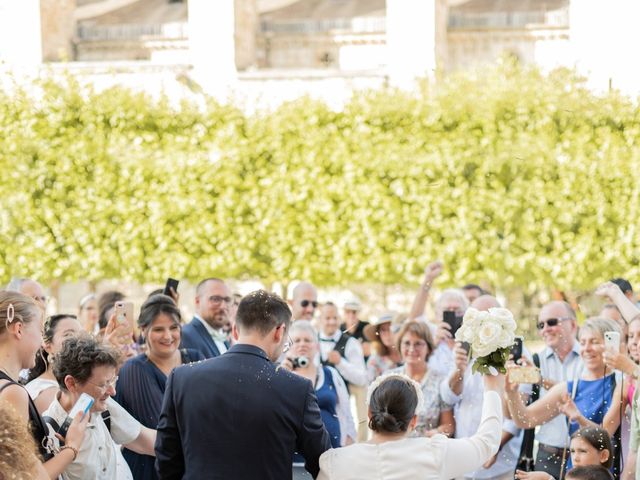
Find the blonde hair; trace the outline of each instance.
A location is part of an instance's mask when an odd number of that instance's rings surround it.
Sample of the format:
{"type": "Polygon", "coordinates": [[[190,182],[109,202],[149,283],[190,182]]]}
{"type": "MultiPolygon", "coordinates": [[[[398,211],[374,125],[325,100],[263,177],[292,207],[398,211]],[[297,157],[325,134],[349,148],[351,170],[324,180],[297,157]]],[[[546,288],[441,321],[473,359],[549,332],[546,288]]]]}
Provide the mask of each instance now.
{"type": "Polygon", "coordinates": [[[0,434],[0,478],[23,480],[34,478],[38,460],[36,445],[27,423],[22,420],[12,405],[6,401],[0,400],[0,434]]]}
{"type": "Polygon", "coordinates": [[[42,314],[42,309],[32,298],[17,292],[9,291],[0,291],[0,335],[4,334],[10,324],[16,322],[29,323],[37,318],[37,314],[42,314]]]}

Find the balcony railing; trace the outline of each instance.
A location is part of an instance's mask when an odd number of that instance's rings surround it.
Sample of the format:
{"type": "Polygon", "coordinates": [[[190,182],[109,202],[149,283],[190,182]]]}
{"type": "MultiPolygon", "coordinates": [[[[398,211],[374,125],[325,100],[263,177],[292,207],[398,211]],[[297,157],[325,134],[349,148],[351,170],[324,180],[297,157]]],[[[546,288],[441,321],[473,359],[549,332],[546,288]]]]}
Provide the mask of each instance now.
{"type": "Polygon", "coordinates": [[[337,30],[352,33],[378,33],[386,31],[386,17],[357,17],[355,18],[342,18],[322,20],[303,20],[281,21],[262,21],[260,30],[264,33],[305,34],[324,33],[337,30]]]}
{"type": "Polygon", "coordinates": [[[474,14],[468,13],[458,13],[452,12],[449,17],[448,24],[449,29],[501,28],[523,28],[529,26],[569,27],[569,13],[568,9],[561,9],[563,10],[531,12],[503,12],[474,14]]]}
{"type": "Polygon", "coordinates": [[[174,22],[176,23],[154,24],[133,24],[111,25],[87,25],[79,24],[77,30],[78,38],[82,40],[101,41],[111,41],[134,40],[153,38],[158,39],[184,39],[188,38],[188,24],[185,22],[174,22]]]}

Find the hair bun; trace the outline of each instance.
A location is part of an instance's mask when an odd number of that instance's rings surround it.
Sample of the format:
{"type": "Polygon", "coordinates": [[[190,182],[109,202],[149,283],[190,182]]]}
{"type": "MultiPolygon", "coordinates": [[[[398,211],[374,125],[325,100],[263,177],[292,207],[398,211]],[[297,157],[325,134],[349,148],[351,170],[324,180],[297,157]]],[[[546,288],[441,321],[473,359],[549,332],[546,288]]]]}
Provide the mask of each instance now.
{"type": "Polygon", "coordinates": [[[372,414],[369,423],[371,430],[378,432],[395,433],[406,431],[406,427],[405,423],[396,419],[391,413],[385,412],[376,412],[372,414]]]}

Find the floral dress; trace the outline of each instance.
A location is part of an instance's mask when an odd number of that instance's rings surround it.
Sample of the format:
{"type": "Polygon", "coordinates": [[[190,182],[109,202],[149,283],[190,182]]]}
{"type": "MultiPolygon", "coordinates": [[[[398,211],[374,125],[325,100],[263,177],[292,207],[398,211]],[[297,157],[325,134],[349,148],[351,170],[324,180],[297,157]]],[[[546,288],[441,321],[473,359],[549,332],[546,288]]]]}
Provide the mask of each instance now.
{"type": "Polygon", "coordinates": [[[369,382],[371,382],[381,375],[387,372],[400,366],[401,364],[393,361],[387,356],[381,356],[375,353],[368,357],[366,366],[368,378],[369,382]]]}
{"type": "MultiPolygon", "coordinates": [[[[414,435],[417,436],[426,436],[426,431],[438,428],[440,417],[441,412],[452,410],[452,407],[443,401],[440,394],[440,384],[446,378],[429,368],[420,383],[424,397],[424,407],[422,411],[418,413],[418,417],[414,435]]],[[[390,370],[392,372],[406,374],[405,367],[401,367],[390,370]]]]}

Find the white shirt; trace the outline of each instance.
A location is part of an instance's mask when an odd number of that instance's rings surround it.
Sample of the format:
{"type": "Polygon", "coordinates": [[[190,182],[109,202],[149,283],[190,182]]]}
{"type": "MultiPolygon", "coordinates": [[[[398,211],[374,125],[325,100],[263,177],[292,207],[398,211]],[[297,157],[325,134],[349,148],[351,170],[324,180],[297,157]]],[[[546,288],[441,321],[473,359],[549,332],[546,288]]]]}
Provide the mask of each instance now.
{"type": "Polygon", "coordinates": [[[455,478],[477,469],[497,452],[499,446],[503,419],[501,397],[495,392],[491,391],[484,393],[482,419],[477,432],[473,437],[462,439],[450,439],[441,434],[430,438],[421,437],[417,438],[407,437],[401,440],[385,442],[380,444],[360,443],[337,449],[330,449],[321,455],[318,480],[360,480],[365,479],[404,480],[408,479],[441,480],[455,478]]]}
{"type": "Polygon", "coordinates": [[[31,398],[35,401],[40,394],[43,391],[53,387],[58,388],[58,383],[53,380],[40,378],[37,378],[25,384],[25,388],[29,394],[31,398]]]}
{"type": "MultiPolygon", "coordinates": [[[[549,379],[557,382],[566,382],[579,378],[583,368],[583,364],[580,354],[579,342],[575,341],[573,347],[563,362],[559,358],[551,348],[547,347],[539,354],[541,375],[543,379],[549,379]]],[[[540,426],[536,434],[536,440],[540,443],[559,448],[569,447],[569,438],[565,415],[561,414],[540,426]]],[[[544,396],[548,391],[541,387],[540,392],[540,397],[544,396]]]]}
{"type": "MultiPolygon", "coordinates": [[[[351,336],[345,346],[344,356],[338,365],[330,365],[337,369],[344,379],[348,382],[358,386],[365,386],[369,383],[362,349],[360,342],[351,336]]],[[[331,336],[327,336],[320,332],[320,354],[323,361],[327,360],[328,355],[333,349],[343,333],[339,329],[331,336]],[[333,341],[323,341],[323,339],[329,339],[333,341]]]]}
{"type": "MultiPolygon", "coordinates": [[[[92,413],[77,458],[65,470],[62,475],[63,480],[82,480],[86,479],[99,480],[132,480],[132,474],[117,444],[125,445],[135,440],[140,434],[142,427],[140,423],[136,420],[110,397],[107,401],[107,407],[111,417],[110,423],[111,433],[107,428],[100,413],[92,413]]],[[[52,418],[60,425],[66,420],[67,413],[56,398],[44,414],[52,418]]]]}
{"type": "MultiPolygon", "coordinates": [[[[472,373],[472,363],[469,363],[464,375],[462,391],[459,396],[454,394],[449,385],[449,377],[442,381],[440,391],[442,398],[446,403],[454,404],[454,416],[456,420],[455,438],[464,438],[472,436],[477,430],[480,422],[483,408],[483,401],[484,387],[482,375],[478,373],[472,373]]],[[[514,436],[505,444],[499,452],[495,463],[488,469],[482,468],[464,475],[466,479],[490,479],[499,477],[515,470],[516,465],[522,445],[523,431],[517,428],[511,420],[505,418],[501,429],[510,433],[514,436]]],[[[530,390],[530,385],[529,389],[521,388],[521,390],[530,390]]]]}
{"type": "Polygon", "coordinates": [[[197,315],[193,316],[202,323],[214,342],[218,349],[221,355],[227,351],[227,347],[224,342],[217,339],[217,336],[221,336],[225,334],[224,333],[221,328],[217,330],[212,328],[209,324],[197,315]]]}

